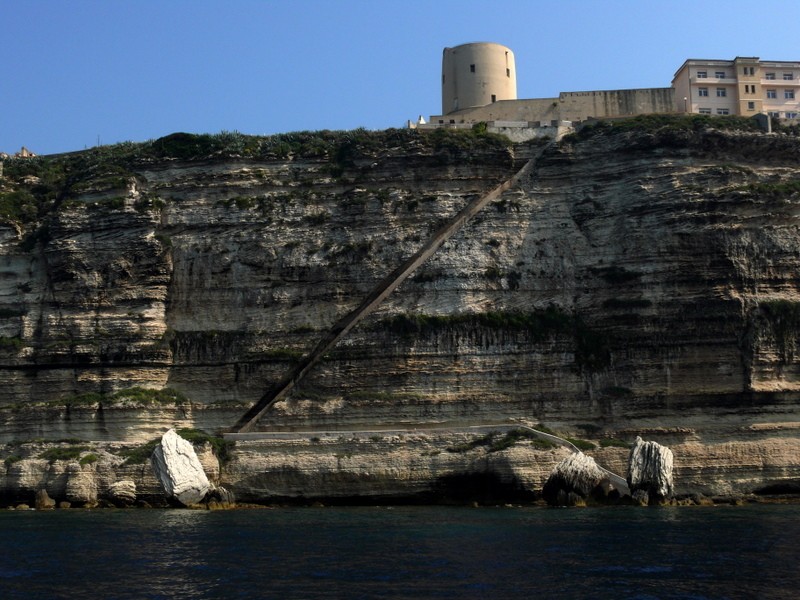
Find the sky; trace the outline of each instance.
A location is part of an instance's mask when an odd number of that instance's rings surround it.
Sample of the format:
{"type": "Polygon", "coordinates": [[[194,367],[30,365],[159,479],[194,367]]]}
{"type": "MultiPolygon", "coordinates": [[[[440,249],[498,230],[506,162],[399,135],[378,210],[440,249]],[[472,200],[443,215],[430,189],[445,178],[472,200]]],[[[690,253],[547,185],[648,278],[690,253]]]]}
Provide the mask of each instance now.
{"type": "Polygon", "coordinates": [[[758,56],[765,60],[800,60],[797,32],[797,0],[730,0],[718,5],[691,0],[171,0],[0,0],[0,151],[14,153],[23,146],[43,155],[126,141],[142,142],[175,132],[212,133],[231,131],[260,135],[305,130],[404,127],[407,120],[441,113],[441,59],[443,47],[486,40],[508,46],[516,56],[518,98],[556,97],[559,92],[669,86],[675,72],[687,58],[732,59],[737,56],[758,56]]]}

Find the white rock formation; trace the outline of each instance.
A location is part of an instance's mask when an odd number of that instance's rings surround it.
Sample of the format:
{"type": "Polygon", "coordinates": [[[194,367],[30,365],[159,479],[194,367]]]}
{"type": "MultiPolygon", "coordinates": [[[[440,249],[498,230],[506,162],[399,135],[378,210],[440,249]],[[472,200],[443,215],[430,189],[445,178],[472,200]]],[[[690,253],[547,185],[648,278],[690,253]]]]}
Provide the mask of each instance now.
{"type": "Polygon", "coordinates": [[[77,462],[73,461],[68,464],[66,468],[66,474],[65,497],[68,502],[91,506],[96,504],[98,498],[97,481],[95,469],[90,465],[81,465],[77,462]]]}
{"type": "Polygon", "coordinates": [[[584,503],[586,499],[591,497],[598,499],[609,496],[614,488],[610,483],[607,473],[597,465],[594,459],[580,452],[575,452],[557,464],[546,481],[543,490],[543,497],[550,505],[574,505],[584,503]]]}
{"type": "Polygon", "coordinates": [[[209,481],[195,452],[192,444],[178,435],[174,429],[170,429],[163,435],[160,443],[155,449],[151,458],[152,467],[166,495],[186,506],[198,503],[204,498],[210,487],[209,481]]]}
{"type": "Polygon", "coordinates": [[[133,504],[136,499],[136,485],[134,481],[125,479],[115,482],[109,486],[104,495],[116,505],[127,506],[133,504]]]}
{"type": "Polygon", "coordinates": [[[627,480],[632,494],[639,490],[646,492],[652,498],[668,499],[672,497],[674,491],[672,469],[673,471],[673,452],[668,448],[652,441],[646,442],[637,436],[629,455],[627,480]]]}

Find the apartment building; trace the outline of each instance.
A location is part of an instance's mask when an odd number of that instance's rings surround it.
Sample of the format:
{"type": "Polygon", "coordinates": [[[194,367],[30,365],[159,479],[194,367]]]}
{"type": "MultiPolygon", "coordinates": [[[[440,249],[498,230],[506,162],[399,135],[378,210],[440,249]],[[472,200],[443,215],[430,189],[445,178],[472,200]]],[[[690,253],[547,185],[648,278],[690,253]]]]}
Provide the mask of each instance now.
{"type": "Polygon", "coordinates": [[[676,112],[687,112],[703,114],[752,116],[759,113],[765,113],[782,119],[797,120],[800,116],[800,62],[782,61],[762,61],[757,57],[737,57],[732,60],[710,60],[690,59],[685,61],[675,74],[672,84],[676,112]]]}

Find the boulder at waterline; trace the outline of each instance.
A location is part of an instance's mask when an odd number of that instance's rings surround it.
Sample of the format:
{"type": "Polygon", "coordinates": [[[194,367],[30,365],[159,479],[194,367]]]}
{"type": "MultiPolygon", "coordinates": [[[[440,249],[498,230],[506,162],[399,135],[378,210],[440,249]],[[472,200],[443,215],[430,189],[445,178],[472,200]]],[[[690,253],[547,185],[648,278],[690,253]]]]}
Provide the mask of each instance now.
{"type": "Polygon", "coordinates": [[[210,488],[210,484],[192,444],[178,435],[174,429],[170,429],[162,437],[161,441],[156,447],[151,457],[151,463],[156,476],[162,487],[167,497],[176,501],[185,506],[196,504],[203,499],[210,488]]]}
{"type": "Polygon", "coordinates": [[[605,471],[598,466],[594,459],[580,452],[575,452],[556,465],[543,487],[543,497],[550,506],[570,506],[583,505],[589,500],[604,503],[619,500],[620,494],[608,477],[605,471]]]}
{"type": "MultiPolygon", "coordinates": [[[[674,493],[673,478],[673,452],[668,448],[652,441],[646,442],[637,436],[629,455],[627,480],[631,493],[644,492],[648,496],[647,504],[659,503],[672,498],[674,493]]],[[[640,502],[644,498],[643,494],[639,493],[640,502]]]]}
{"type": "Polygon", "coordinates": [[[111,484],[105,492],[104,497],[114,504],[115,506],[122,507],[133,505],[136,500],[136,485],[134,481],[130,480],[121,480],[111,484]]]}

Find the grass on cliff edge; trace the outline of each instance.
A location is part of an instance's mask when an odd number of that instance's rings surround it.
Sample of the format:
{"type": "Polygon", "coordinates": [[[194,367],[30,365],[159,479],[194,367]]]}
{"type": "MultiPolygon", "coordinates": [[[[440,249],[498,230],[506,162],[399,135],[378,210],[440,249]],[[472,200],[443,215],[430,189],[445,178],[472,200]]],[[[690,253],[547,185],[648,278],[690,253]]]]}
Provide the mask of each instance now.
{"type": "Polygon", "coordinates": [[[46,406],[58,407],[62,406],[70,408],[75,407],[87,407],[99,405],[110,406],[143,406],[166,405],[177,405],[189,403],[189,399],[183,394],[171,388],[154,389],[135,387],[107,394],[105,393],[90,392],[47,402],[46,406]]]}
{"type": "Polygon", "coordinates": [[[699,131],[709,128],[727,131],[762,131],[758,124],[753,118],[736,116],[718,116],[694,114],[648,114],[623,119],[599,120],[585,125],[577,132],[563,137],[564,141],[571,142],[587,139],[600,135],[606,135],[630,131],[645,132],[658,132],[699,131]]]}
{"type": "MultiPolygon", "coordinates": [[[[512,144],[505,136],[489,133],[484,126],[465,130],[437,129],[431,132],[408,129],[393,129],[370,131],[362,128],[345,131],[304,131],[264,136],[253,136],[234,131],[224,131],[217,134],[176,133],[142,143],[125,142],[66,154],[28,158],[11,158],[4,161],[4,176],[0,184],[0,221],[25,225],[39,222],[63,207],[75,206],[74,200],[87,190],[122,191],[139,170],[155,162],[172,160],[203,161],[243,158],[266,160],[314,159],[329,162],[333,171],[340,173],[360,158],[374,158],[386,153],[429,151],[434,154],[455,154],[468,158],[477,150],[504,150],[512,144]]],[[[120,208],[124,203],[123,198],[111,198],[109,208],[120,208]]]]}

